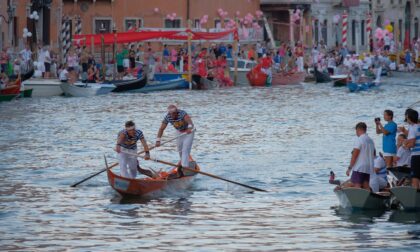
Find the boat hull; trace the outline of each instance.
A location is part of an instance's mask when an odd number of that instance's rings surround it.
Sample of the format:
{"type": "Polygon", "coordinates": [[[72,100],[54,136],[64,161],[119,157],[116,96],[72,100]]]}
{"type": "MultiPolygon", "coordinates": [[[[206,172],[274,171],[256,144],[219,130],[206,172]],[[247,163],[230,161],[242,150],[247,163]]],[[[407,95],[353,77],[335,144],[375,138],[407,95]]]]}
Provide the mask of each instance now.
{"type": "MultiPolygon", "coordinates": [[[[146,196],[157,193],[164,192],[176,192],[182,190],[186,190],[191,184],[195,178],[197,173],[192,172],[186,173],[184,172],[185,176],[180,178],[170,179],[159,178],[155,179],[150,178],[140,179],[132,179],[123,177],[115,173],[109,168],[107,171],[108,181],[111,187],[120,194],[127,197],[134,196],[141,197],[146,196]]],[[[195,169],[199,170],[198,165],[195,169]]]]}
{"type": "MultiPolygon", "coordinates": [[[[235,83],[235,85],[242,86],[246,86],[250,83],[248,83],[247,74],[250,70],[248,69],[246,70],[238,70],[237,73],[237,83],[235,83]]],[[[230,73],[230,77],[233,81],[234,79],[234,70],[232,71],[231,69],[230,73]]]]}
{"type": "Polygon", "coordinates": [[[26,89],[20,92],[20,97],[28,98],[32,97],[32,95],[33,89],[26,89]]]}
{"type": "Polygon", "coordinates": [[[116,87],[112,84],[97,84],[93,83],[81,84],[80,85],[67,83],[61,83],[60,86],[66,96],[81,97],[89,97],[99,95],[103,95],[111,92],[116,87]]]}
{"type": "Polygon", "coordinates": [[[273,73],[272,81],[272,85],[294,85],[302,83],[305,80],[306,74],[305,72],[284,73],[283,73],[282,72],[278,73],[273,73]]]}
{"type": "Polygon", "coordinates": [[[377,87],[378,85],[372,82],[370,83],[361,83],[361,84],[350,82],[352,83],[348,83],[347,86],[350,92],[353,92],[366,91],[373,88],[377,87]]]}
{"type": "Polygon", "coordinates": [[[403,186],[399,187],[395,187],[390,189],[392,193],[399,202],[404,209],[405,210],[419,210],[420,208],[420,190],[418,190],[410,186],[403,186]]]}
{"type": "Polygon", "coordinates": [[[335,75],[330,77],[333,82],[334,82],[333,86],[336,87],[343,87],[347,85],[348,81],[348,76],[346,75],[335,75]]]}
{"type": "Polygon", "coordinates": [[[20,95],[12,94],[7,94],[3,95],[0,95],[0,102],[6,101],[10,101],[18,97],[20,95]]]}
{"type": "Polygon", "coordinates": [[[61,82],[57,79],[45,79],[33,78],[23,82],[25,89],[33,89],[32,93],[32,97],[43,97],[58,96],[62,94],[62,90],[60,86],[61,82]]]}
{"type": "Polygon", "coordinates": [[[359,209],[371,210],[376,209],[384,209],[388,207],[390,203],[390,196],[386,196],[375,193],[369,191],[364,189],[354,188],[344,188],[342,189],[338,189],[334,190],[334,191],[340,202],[340,206],[344,208],[359,209]]]}
{"type": "Polygon", "coordinates": [[[130,90],[129,92],[138,93],[144,93],[169,90],[183,89],[187,89],[189,86],[189,84],[185,79],[181,78],[177,78],[179,79],[175,79],[164,81],[157,81],[146,84],[143,88],[134,90],[130,90]]]}
{"type": "Polygon", "coordinates": [[[314,74],[316,82],[317,83],[323,83],[330,82],[331,80],[330,76],[328,74],[318,71],[316,67],[314,70],[314,74]]]}
{"type": "Polygon", "coordinates": [[[117,87],[111,92],[121,92],[139,89],[143,88],[146,84],[147,83],[147,79],[145,76],[140,79],[128,80],[120,80],[112,81],[111,84],[113,84],[117,87]]]}

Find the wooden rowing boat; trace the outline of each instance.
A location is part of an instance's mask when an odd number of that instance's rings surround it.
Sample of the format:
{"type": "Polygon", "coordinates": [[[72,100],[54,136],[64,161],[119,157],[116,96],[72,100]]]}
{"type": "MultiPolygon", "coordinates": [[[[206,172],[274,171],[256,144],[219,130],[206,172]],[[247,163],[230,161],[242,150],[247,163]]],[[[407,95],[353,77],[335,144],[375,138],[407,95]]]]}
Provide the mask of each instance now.
{"type": "MultiPolygon", "coordinates": [[[[107,169],[108,181],[111,187],[123,196],[146,196],[154,193],[165,192],[163,191],[171,192],[175,192],[181,190],[185,190],[189,187],[196,176],[197,173],[194,172],[184,171],[184,176],[179,178],[168,179],[169,174],[176,174],[176,167],[174,167],[168,172],[160,172],[159,177],[155,178],[150,178],[132,179],[123,177],[115,173],[111,169],[107,169]]],[[[195,167],[195,170],[200,171],[199,166],[191,159],[190,167],[195,167]]]]}
{"type": "Polygon", "coordinates": [[[398,187],[395,187],[390,189],[392,194],[393,194],[400,204],[404,210],[419,210],[420,208],[420,190],[414,188],[410,186],[402,186],[398,187]]]}
{"type": "Polygon", "coordinates": [[[331,79],[328,73],[318,71],[317,67],[315,67],[314,70],[314,74],[316,81],[316,83],[322,83],[331,82],[331,79]]]}
{"type": "Polygon", "coordinates": [[[390,203],[390,193],[374,193],[364,189],[356,188],[338,188],[334,190],[334,192],[338,198],[340,203],[340,206],[344,208],[359,209],[369,210],[378,209],[384,209],[389,207],[390,203]]]}
{"type": "Polygon", "coordinates": [[[113,92],[122,92],[126,91],[139,89],[143,88],[146,84],[147,83],[147,79],[146,75],[145,75],[138,79],[126,80],[119,80],[111,81],[110,84],[113,84],[117,87],[111,91],[113,92]]]}

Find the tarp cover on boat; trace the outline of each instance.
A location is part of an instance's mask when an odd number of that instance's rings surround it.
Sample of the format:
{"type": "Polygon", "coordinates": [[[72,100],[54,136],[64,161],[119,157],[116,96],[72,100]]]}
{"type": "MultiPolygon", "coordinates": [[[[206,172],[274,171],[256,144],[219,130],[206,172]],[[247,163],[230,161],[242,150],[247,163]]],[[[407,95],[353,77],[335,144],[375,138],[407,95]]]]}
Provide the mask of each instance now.
{"type": "Polygon", "coordinates": [[[78,44],[86,44],[87,46],[91,45],[92,37],[94,45],[101,45],[101,37],[103,36],[105,45],[113,44],[115,39],[115,43],[128,43],[163,38],[161,39],[182,40],[188,40],[188,32],[190,32],[192,36],[192,40],[215,40],[223,38],[231,33],[235,33],[237,30],[233,29],[220,32],[199,32],[186,29],[187,30],[155,31],[146,30],[148,31],[131,32],[112,33],[98,34],[74,35],[73,38],[73,43],[78,44]]]}

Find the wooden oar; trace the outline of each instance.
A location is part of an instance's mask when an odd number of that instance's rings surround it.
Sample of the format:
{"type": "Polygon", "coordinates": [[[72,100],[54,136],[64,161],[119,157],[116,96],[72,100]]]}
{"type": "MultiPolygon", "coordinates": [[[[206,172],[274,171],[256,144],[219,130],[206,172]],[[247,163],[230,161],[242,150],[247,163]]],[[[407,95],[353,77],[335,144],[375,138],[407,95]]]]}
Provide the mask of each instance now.
{"type": "MultiPolygon", "coordinates": [[[[107,168],[101,170],[93,174],[78,182],[71,185],[71,187],[75,187],[80,184],[100,174],[108,169],[111,169],[119,164],[118,161],[107,168]]],[[[159,145],[161,146],[178,138],[181,136],[187,134],[185,133],[179,135],[178,136],[163,142],[159,145]]],[[[156,148],[156,146],[153,146],[148,149],[150,150],[156,148]]],[[[142,151],[138,153],[138,155],[142,154],[146,151],[142,151]]]]}
{"type": "MultiPolygon", "coordinates": [[[[267,192],[267,191],[262,189],[251,186],[234,181],[223,178],[215,175],[197,170],[185,167],[182,169],[197,173],[207,176],[224,181],[231,183],[248,188],[256,191],[267,192]]],[[[149,159],[152,161],[164,164],[175,167],[179,165],[172,163],[169,162],[156,159],[149,159]]],[[[144,157],[139,155],[138,156],[144,159],[144,157]]]]}

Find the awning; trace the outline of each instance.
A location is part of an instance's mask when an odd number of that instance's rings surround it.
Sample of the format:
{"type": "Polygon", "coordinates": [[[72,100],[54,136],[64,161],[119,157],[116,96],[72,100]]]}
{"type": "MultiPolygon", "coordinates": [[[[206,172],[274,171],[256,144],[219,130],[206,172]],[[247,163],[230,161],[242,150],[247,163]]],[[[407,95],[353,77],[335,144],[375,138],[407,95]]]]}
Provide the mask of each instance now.
{"type": "Polygon", "coordinates": [[[114,39],[117,44],[144,41],[154,39],[182,40],[184,41],[188,40],[188,32],[192,33],[192,40],[217,40],[222,38],[232,33],[235,33],[235,29],[228,30],[220,32],[199,32],[185,29],[187,30],[177,30],[163,31],[155,30],[157,31],[146,30],[148,31],[130,32],[115,33],[97,34],[75,35],[73,37],[73,44],[82,44],[91,45],[92,37],[94,45],[101,45],[101,37],[103,36],[105,45],[109,45],[114,43],[114,39]]]}

